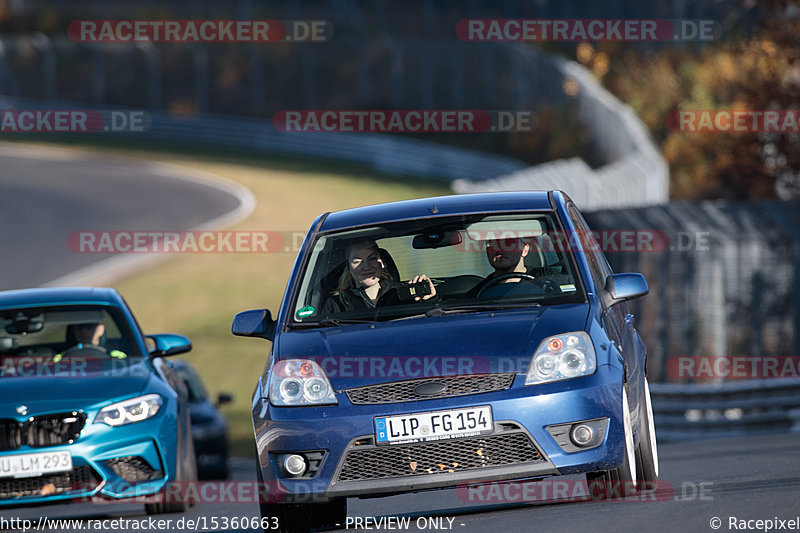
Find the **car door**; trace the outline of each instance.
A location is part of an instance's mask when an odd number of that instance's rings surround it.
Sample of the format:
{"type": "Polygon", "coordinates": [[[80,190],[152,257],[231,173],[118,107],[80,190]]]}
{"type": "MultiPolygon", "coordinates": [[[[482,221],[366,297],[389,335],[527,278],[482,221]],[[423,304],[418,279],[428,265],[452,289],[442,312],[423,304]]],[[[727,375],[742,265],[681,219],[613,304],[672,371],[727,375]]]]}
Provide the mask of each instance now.
{"type": "MultiPolygon", "coordinates": [[[[631,408],[632,425],[637,428],[639,397],[641,399],[644,368],[644,346],[635,328],[635,316],[629,312],[627,302],[623,300],[606,305],[605,298],[599,298],[602,308],[602,319],[606,330],[610,338],[622,355],[625,365],[628,383],[629,404],[631,408]]],[[[597,292],[603,291],[608,278],[613,272],[606,258],[578,209],[574,204],[570,204],[568,209],[574,225],[579,233],[597,292]]]]}

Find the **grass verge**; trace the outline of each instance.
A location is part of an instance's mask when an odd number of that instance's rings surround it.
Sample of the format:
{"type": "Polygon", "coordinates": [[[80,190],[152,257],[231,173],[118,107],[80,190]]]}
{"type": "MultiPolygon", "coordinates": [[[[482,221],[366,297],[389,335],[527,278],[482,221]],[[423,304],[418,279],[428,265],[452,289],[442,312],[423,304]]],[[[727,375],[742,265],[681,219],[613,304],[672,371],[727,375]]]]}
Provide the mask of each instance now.
{"type": "MultiPolygon", "coordinates": [[[[220,391],[234,394],[234,402],[222,408],[231,423],[232,454],[247,457],[253,453],[253,438],[250,417],[250,400],[255,381],[262,371],[269,344],[267,340],[234,338],[230,333],[231,318],[237,311],[264,307],[277,310],[296,253],[219,253],[177,255],[151,269],[114,284],[132,307],[143,329],[149,333],[169,331],[189,335],[195,349],[185,357],[197,367],[213,397],[220,391]]],[[[231,155],[204,156],[139,149],[134,151],[105,147],[103,152],[169,163],[213,173],[241,184],[250,189],[258,200],[255,211],[244,221],[229,229],[236,230],[266,230],[306,232],[315,217],[323,212],[388,201],[445,194],[449,192],[446,184],[402,181],[346,167],[277,159],[239,160],[231,155]]]]}

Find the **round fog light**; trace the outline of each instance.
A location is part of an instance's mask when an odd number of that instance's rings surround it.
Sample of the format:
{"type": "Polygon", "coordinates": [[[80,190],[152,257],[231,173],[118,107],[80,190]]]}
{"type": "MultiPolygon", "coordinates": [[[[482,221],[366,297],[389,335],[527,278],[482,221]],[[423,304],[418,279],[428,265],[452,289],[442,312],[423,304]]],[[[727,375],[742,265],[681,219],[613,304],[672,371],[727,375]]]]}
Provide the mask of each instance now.
{"type": "Polygon", "coordinates": [[[589,445],[593,441],[594,437],[594,433],[592,429],[588,426],[584,424],[579,424],[581,425],[574,426],[571,432],[571,439],[576,445],[581,447],[589,445]]]}
{"type": "Polygon", "coordinates": [[[291,454],[282,456],[282,466],[287,473],[293,476],[299,476],[306,470],[306,461],[303,456],[295,454],[291,454]]]}

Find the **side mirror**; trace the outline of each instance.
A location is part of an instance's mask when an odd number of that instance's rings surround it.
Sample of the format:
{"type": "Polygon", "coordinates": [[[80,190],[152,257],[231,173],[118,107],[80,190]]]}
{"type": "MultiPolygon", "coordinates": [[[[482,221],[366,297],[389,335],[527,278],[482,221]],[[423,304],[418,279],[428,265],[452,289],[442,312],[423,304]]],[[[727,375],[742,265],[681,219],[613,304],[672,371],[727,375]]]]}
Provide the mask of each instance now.
{"type": "Polygon", "coordinates": [[[274,339],[275,327],[275,323],[268,309],[261,309],[245,311],[236,314],[233,320],[231,331],[233,335],[239,336],[264,338],[271,341],[274,339]]]}
{"type": "Polygon", "coordinates": [[[649,293],[649,287],[643,275],[636,273],[622,273],[620,274],[613,274],[608,277],[605,284],[605,290],[611,297],[613,301],[628,300],[643,296],[649,293]]]}
{"type": "Polygon", "coordinates": [[[182,335],[172,334],[158,334],[146,336],[155,346],[150,352],[151,357],[164,357],[176,355],[188,352],[192,349],[191,341],[186,337],[182,335]]]}
{"type": "Polygon", "coordinates": [[[222,405],[231,403],[233,401],[233,397],[231,394],[222,392],[218,394],[217,402],[216,400],[215,406],[218,407],[222,405]]]}

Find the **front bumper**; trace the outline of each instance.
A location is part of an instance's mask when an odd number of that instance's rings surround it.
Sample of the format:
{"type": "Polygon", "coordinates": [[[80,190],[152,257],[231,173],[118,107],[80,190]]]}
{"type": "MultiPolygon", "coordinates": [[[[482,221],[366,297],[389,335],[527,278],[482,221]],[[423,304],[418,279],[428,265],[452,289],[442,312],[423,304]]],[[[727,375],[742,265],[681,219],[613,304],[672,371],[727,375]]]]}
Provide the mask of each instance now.
{"type": "Polygon", "coordinates": [[[26,478],[0,477],[0,507],[28,504],[63,503],[74,500],[97,501],[108,500],[112,501],[155,494],[174,478],[176,470],[176,455],[177,439],[174,416],[170,417],[165,404],[159,413],[150,419],[132,424],[116,427],[92,423],[97,412],[89,412],[86,423],[77,440],[71,444],[42,447],[22,446],[16,449],[0,452],[0,456],[32,453],[68,451],[72,454],[73,471],[26,478]]]}
{"type": "Polygon", "coordinates": [[[267,499],[272,502],[325,501],[335,498],[393,494],[502,480],[540,478],[549,476],[605,470],[619,466],[624,458],[624,434],[622,424],[622,371],[616,366],[602,365],[590,376],[541,385],[524,387],[524,375],[518,375],[509,390],[460,397],[381,405],[351,405],[344,393],[337,393],[338,406],[276,408],[258,396],[253,403],[253,418],[261,472],[267,488],[267,499]],[[491,405],[496,432],[475,440],[476,452],[487,447],[488,438],[517,435],[526,437],[539,455],[522,455],[505,465],[502,456],[512,457],[505,448],[499,459],[482,465],[471,463],[465,468],[462,461],[453,461],[446,442],[458,447],[471,444],[465,439],[406,445],[375,446],[373,421],[376,416],[410,413],[482,405],[491,405]],[[609,419],[602,442],[594,448],[578,451],[565,451],[547,430],[548,426],[600,418],[609,419]],[[374,464],[376,470],[384,467],[382,449],[395,456],[407,450],[408,472],[384,477],[378,473],[370,475],[368,466],[361,474],[342,476],[348,454],[374,450],[363,463],[374,464]],[[289,479],[281,475],[276,467],[275,453],[322,451],[324,456],[313,476],[302,479],[289,479]],[[412,463],[427,467],[440,451],[442,460],[438,468],[411,470],[412,463]],[[432,454],[422,447],[433,445],[442,446],[432,454]],[[425,450],[425,463],[416,452],[425,450]]]}

